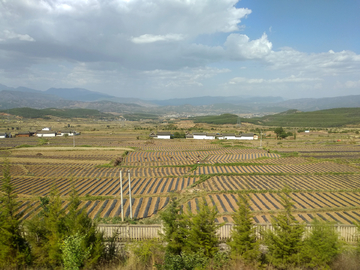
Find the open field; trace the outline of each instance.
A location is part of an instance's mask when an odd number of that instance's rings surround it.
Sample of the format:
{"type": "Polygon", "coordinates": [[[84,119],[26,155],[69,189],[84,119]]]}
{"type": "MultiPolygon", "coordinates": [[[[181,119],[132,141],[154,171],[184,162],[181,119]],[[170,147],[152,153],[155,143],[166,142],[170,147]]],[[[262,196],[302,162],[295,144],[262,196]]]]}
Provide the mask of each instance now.
{"type": "Polygon", "coordinates": [[[128,170],[131,174],[132,204],[132,214],[138,220],[156,220],[158,213],[166,207],[173,195],[181,201],[184,211],[196,212],[201,202],[205,202],[217,208],[219,222],[232,222],[231,214],[236,210],[238,194],[250,193],[255,222],[262,223],[267,222],[281,210],[280,200],[281,190],[286,184],[291,190],[295,215],[298,220],[308,222],[314,217],[339,223],[350,224],[360,221],[360,139],[353,134],[318,132],[307,134],[299,133],[297,139],[275,140],[274,136],[264,137],[260,148],[260,141],[233,142],[229,141],[206,141],[181,139],[167,140],[151,140],[146,137],[147,131],[140,131],[124,127],[113,127],[109,129],[104,125],[97,125],[93,131],[82,124],[82,135],[75,137],[76,147],[72,147],[74,138],[57,137],[48,139],[47,143],[39,145],[39,139],[34,137],[5,139],[0,140],[0,157],[7,158],[11,164],[12,181],[21,203],[19,210],[24,213],[23,219],[30,219],[41,210],[38,196],[47,196],[55,186],[63,200],[63,208],[67,210],[69,195],[73,187],[78,191],[81,199],[81,205],[92,218],[101,218],[108,222],[117,222],[121,213],[119,194],[119,171],[123,170],[124,212],[126,217],[130,217],[128,170]],[[124,158],[119,166],[113,167],[113,161],[120,157],[124,158]]]}

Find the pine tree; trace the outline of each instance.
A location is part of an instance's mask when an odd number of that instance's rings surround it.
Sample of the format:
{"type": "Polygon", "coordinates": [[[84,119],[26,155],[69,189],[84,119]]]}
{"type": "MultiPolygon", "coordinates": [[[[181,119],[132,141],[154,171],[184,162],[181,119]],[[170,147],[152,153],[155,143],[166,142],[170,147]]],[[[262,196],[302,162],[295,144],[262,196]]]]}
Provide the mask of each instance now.
{"type": "Polygon", "coordinates": [[[163,222],[164,230],[164,234],[162,235],[163,239],[167,244],[166,249],[166,253],[174,255],[180,255],[184,249],[188,232],[187,228],[188,228],[185,218],[184,214],[182,212],[178,202],[176,198],[172,198],[170,203],[168,207],[165,211],[161,213],[161,218],[163,222]]]}
{"type": "Polygon", "coordinates": [[[31,263],[31,257],[30,248],[24,237],[24,233],[22,229],[21,214],[16,212],[19,206],[19,202],[17,202],[17,195],[14,191],[11,181],[10,166],[6,159],[3,166],[3,174],[1,190],[2,192],[0,199],[1,202],[0,207],[0,267],[11,268],[17,268],[31,263]]]}
{"type": "Polygon", "coordinates": [[[201,251],[205,257],[209,258],[213,258],[215,254],[219,251],[219,242],[218,238],[217,233],[218,228],[222,226],[222,224],[217,224],[215,220],[216,218],[217,212],[215,208],[211,207],[204,203],[200,203],[199,209],[198,213],[194,215],[192,214],[189,215],[189,225],[190,223],[189,235],[186,241],[186,251],[196,253],[201,251]]]}
{"type": "Polygon", "coordinates": [[[268,248],[267,258],[269,263],[281,269],[286,269],[290,266],[296,265],[300,263],[300,253],[303,244],[302,237],[304,233],[304,226],[298,222],[292,214],[292,210],[293,204],[289,195],[290,191],[285,187],[282,192],[281,200],[281,204],[284,208],[284,212],[271,220],[274,231],[269,231],[265,233],[265,237],[268,248]]]}
{"type": "Polygon", "coordinates": [[[253,262],[257,260],[260,255],[259,248],[259,244],[256,238],[256,230],[253,223],[253,216],[249,205],[250,199],[248,195],[240,195],[237,203],[238,209],[232,216],[234,222],[234,226],[231,233],[231,239],[229,243],[228,243],[231,249],[231,252],[234,257],[240,256],[244,260],[247,262],[253,262]]]}

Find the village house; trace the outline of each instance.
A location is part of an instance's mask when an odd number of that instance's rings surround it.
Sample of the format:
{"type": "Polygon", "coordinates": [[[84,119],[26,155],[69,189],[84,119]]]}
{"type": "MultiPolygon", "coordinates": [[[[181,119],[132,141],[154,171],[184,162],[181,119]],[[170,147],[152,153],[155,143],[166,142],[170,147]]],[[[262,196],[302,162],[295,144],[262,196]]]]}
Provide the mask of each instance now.
{"type": "Polygon", "coordinates": [[[206,139],[206,133],[193,133],[192,136],[193,134],[193,139],[206,139]]]}
{"type": "Polygon", "coordinates": [[[36,133],[37,137],[54,137],[56,136],[56,132],[52,131],[40,131],[36,133]]]}
{"type": "Polygon", "coordinates": [[[57,136],[66,136],[64,135],[68,136],[72,136],[76,135],[75,136],[78,134],[74,131],[61,131],[57,133],[57,136]]]}
{"type": "Polygon", "coordinates": [[[34,132],[20,132],[16,134],[15,133],[15,137],[30,137],[34,135],[34,132]]]}
{"type": "Polygon", "coordinates": [[[154,138],[159,139],[171,139],[172,133],[170,132],[157,132],[156,136],[154,133],[152,133],[148,136],[154,138]]]}

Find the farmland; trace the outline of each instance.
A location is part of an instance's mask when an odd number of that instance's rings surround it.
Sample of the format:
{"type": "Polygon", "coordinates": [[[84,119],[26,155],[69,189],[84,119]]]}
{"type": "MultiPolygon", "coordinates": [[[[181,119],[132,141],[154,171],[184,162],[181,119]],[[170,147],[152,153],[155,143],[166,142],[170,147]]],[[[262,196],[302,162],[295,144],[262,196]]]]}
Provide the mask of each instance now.
{"type": "Polygon", "coordinates": [[[39,145],[37,138],[20,138],[4,139],[0,141],[0,157],[8,159],[11,165],[12,182],[21,202],[18,212],[24,212],[23,219],[30,219],[41,210],[38,196],[48,196],[55,188],[61,197],[63,209],[67,209],[69,197],[73,187],[78,191],[81,201],[80,208],[84,209],[92,219],[102,219],[102,222],[118,222],[121,211],[120,199],[119,172],[123,171],[124,211],[126,217],[130,217],[129,182],[128,175],[129,171],[132,194],[132,216],[142,222],[156,222],[159,212],[166,208],[173,195],[179,199],[185,212],[197,212],[200,203],[205,202],[215,207],[218,212],[217,221],[222,222],[232,222],[231,214],[237,209],[238,194],[245,193],[250,195],[254,221],[258,223],[269,222],[271,218],[281,211],[280,197],[282,188],[286,186],[291,190],[290,195],[294,203],[294,214],[299,221],[308,222],[315,218],[346,224],[351,224],[360,220],[360,141],[358,137],[347,134],[314,133],[310,134],[300,134],[296,140],[286,140],[278,141],[271,137],[264,138],[259,149],[259,141],[239,142],[221,142],[179,139],[169,140],[151,140],[145,137],[146,133],[127,128],[107,130],[99,127],[94,130],[87,130],[80,136],[75,137],[77,147],[73,147],[73,138],[61,137],[49,138],[47,144],[39,145]],[[122,162],[115,167],[112,162],[122,156],[122,162]]]}

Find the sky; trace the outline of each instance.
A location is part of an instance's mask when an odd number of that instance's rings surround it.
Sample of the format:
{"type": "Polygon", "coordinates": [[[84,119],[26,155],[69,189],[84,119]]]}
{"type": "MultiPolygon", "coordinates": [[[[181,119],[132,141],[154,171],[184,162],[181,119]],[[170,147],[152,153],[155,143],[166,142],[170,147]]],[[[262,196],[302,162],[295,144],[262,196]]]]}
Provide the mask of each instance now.
{"type": "Polygon", "coordinates": [[[0,83],[12,87],[23,86],[40,90],[51,88],[82,88],[120,97],[131,97],[145,99],[163,99],[208,96],[280,96],[286,99],[331,97],[360,94],[360,1],[314,0],[160,0],[0,0],[0,83]]]}

